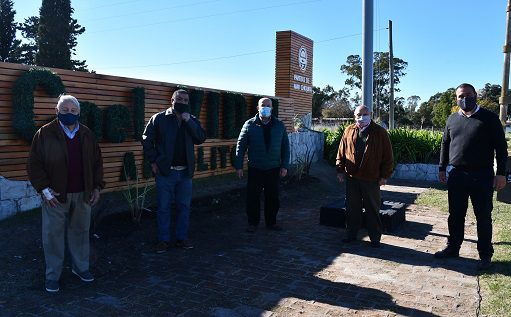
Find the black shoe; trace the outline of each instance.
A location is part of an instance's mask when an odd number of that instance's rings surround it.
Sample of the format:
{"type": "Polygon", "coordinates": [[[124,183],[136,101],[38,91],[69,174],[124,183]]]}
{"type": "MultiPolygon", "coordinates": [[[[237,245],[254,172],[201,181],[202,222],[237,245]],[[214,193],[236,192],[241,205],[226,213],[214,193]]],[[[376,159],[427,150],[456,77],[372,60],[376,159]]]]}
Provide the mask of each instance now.
{"type": "Polygon", "coordinates": [[[265,227],[269,230],[276,231],[282,231],[283,229],[282,227],[276,224],[268,226],[265,227]]]}
{"type": "Polygon", "coordinates": [[[59,291],[59,282],[55,280],[46,280],[45,283],[45,290],[50,293],[55,293],[59,291]]]}
{"type": "Polygon", "coordinates": [[[478,266],[478,270],[483,271],[484,271],[488,270],[492,268],[492,265],[491,258],[483,258],[479,261],[478,266]]]}
{"type": "Polygon", "coordinates": [[[371,241],[370,244],[371,247],[376,248],[380,248],[381,246],[381,245],[380,241],[371,241]]]}
{"type": "Polygon", "coordinates": [[[356,241],[356,239],[352,237],[345,237],[347,238],[343,238],[342,241],[344,243],[351,243],[356,241]]]}
{"type": "Polygon", "coordinates": [[[439,258],[455,258],[459,257],[459,250],[448,246],[442,250],[439,251],[434,254],[434,257],[439,258]]]}
{"type": "Polygon", "coordinates": [[[246,229],[246,232],[251,233],[255,233],[257,229],[257,227],[253,225],[249,225],[246,229]]]}

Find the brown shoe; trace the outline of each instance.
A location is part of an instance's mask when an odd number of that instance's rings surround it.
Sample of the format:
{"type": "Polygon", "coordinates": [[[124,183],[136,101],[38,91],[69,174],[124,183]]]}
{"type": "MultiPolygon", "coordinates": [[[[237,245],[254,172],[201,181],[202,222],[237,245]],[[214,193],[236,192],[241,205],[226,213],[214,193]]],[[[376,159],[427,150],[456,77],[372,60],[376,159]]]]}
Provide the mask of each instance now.
{"type": "Polygon", "coordinates": [[[184,249],[192,249],[195,247],[187,240],[177,240],[175,244],[176,247],[184,249]]]}
{"type": "Polygon", "coordinates": [[[160,241],[156,246],[156,253],[159,254],[167,252],[169,248],[169,243],[165,241],[160,241]]]}

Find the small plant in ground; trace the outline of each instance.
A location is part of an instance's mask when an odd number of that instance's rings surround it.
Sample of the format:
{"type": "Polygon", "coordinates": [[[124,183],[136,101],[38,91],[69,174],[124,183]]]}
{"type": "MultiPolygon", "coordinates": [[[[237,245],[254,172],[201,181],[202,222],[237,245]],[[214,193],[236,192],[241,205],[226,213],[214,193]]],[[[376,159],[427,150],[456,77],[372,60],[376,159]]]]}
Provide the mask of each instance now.
{"type": "Polygon", "coordinates": [[[294,165],[294,169],[293,176],[297,178],[298,182],[299,181],[305,176],[309,176],[310,170],[315,154],[313,150],[307,145],[305,145],[305,152],[300,155],[297,156],[296,162],[294,165]]]}
{"type": "Polygon", "coordinates": [[[142,185],[137,171],[136,176],[134,180],[129,177],[128,172],[126,168],[124,168],[124,176],[125,174],[127,188],[122,191],[122,195],[128,204],[130,212],[131,218],[136,223],[140,224],[141,215],[145,211],[152,211],[146,207],[146,198],[148,194],[153,190],[153,186],[146,182],[142,185]]]}

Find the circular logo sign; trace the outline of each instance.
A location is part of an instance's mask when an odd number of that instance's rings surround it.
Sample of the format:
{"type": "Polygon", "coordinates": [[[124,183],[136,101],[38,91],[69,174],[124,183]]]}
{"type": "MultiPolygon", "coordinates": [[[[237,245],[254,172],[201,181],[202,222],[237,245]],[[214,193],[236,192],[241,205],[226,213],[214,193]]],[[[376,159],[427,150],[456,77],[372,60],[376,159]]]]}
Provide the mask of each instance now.
{"type": "Polygon", "coordinates": [[[305,47],[303,46],[301,46],[299,50],[298,59],[299,64],[300,68],[303,72],[305,72],[307,65],[308,58],[307,55],[307,51],[305,47]]]}

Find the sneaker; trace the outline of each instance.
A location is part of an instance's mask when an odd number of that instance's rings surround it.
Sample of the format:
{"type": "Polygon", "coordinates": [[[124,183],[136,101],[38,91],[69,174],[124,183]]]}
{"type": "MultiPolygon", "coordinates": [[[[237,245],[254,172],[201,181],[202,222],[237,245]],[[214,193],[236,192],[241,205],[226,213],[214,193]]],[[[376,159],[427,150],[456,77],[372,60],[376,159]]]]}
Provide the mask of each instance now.
{"type": "Polygon", "coordinates": [[[482,271],[489,270],[492,266],[491,258],[483,258],[479,261],[478,266],[478,270],[482,271]]]}
{"type": "Polygon", "coordinates": [[[169,246],[168,242],[164,241],[160,241],[156,246],[156,253],[159,254],[167,252],[169,248],[169,246]]]}
{"type": "Polygon", "coordinates": [[[50,293],[55,293],[59,291],[59,282],[55,280],[46,280],[45,283],[45,290],[50,293]]]}
{"type": "Polygon", "coordinates": [[[439,251],[434,254],[434,257],[439,258],[454,258],[459,257],[459,250],[456,249],[448,246],[442,250],[439,251]]]}
{"type": "Polygon", "coordinates": [[[94,281],[94,278],[92,274],[88,270],[83,272],[78,272],[77,270],[73,269],[72,268],[72,273],[79,277],[83,282],[90,282],[94,281]]]}
{"type": "Polygon", "coordinates": [[[192,249],[195,247],[187,240],[177,240],[175,244],[176,247],[184,249],[192,249]]]}
{"type": "Polygon", "coordinates": [[[255,233],[257,229],[257,227],[253,225],[249,225],[246,229],[246,232],[251,233],[255,233]]]}
{"type": "Polygon", "coordinates": [[[268,226],[265,227],[269,230],[276,231],[283,231],[283,228],[280,226],[276,224],[268,226]]]}

